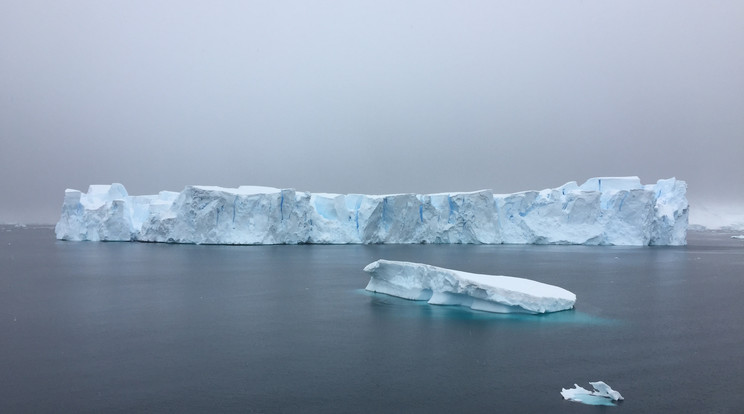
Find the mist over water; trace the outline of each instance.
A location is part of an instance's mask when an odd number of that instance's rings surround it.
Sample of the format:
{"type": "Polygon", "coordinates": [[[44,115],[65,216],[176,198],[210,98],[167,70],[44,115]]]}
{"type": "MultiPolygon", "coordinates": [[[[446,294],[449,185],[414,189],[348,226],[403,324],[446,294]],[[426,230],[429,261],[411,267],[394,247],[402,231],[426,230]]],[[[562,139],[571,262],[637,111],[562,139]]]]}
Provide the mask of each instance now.
{"type": "Polygon", "coordinates": [[[498,193],[548,188],[597,176],[640,176],[644,184],[673,176],[689,183],[692,205],[716,199],[730,205],[744,205],[744,120],[744,2],[722,1],[712,5],[692,1],[552,2],[375,2],[370,4],[291,1],[207,4],[197,1],[104,3],[75,0],[62,3],[6,0],[0,6],[0,86],[5,98],[0,100],[0,222],[52,223],[57,220],[64,188],[86,189],[90,184],[123,183],[132,194],[152,194],[162,190],[180,191],[187,185],[262,185],[316,192],[384,194],[405,192],[422,193],[491,189],[498,193]]]}
{"type": "Polygon", "coordinates": [[[0,227],[0,363],[1,411],[130,412],[134,411],[223,412],[475,412],[497,409],[507,412],[572,412],[590,408],[562,400],[560,389],[602,379],[626,398],[617,409],[635,412],[736,412],[742,407],[743,331],[738,327],[744,304],[739,298],[743,288],[744,244],[724,233],[692,232],[686,247],[519,246],[499,245],[210,246],[128,243],[56,242],[53,229],[0,227]],[[361,268],[379,258],[420,262],[478,273],[525,277],[567,288],[578,295],[575,310],[540,316],[487,314],[454,307],[432,306],[362,291],[369,279],[361,268]]]}

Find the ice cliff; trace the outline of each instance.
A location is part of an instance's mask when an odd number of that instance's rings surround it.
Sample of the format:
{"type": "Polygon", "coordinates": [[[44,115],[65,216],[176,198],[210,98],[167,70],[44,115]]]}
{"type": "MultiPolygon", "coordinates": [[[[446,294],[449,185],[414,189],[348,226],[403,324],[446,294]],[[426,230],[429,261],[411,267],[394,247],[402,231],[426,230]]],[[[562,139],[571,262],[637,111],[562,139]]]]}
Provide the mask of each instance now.
{"type": "Polygon", "coordinates": [[[572,308],[577,300],[575,294],[562,288],[528,279],[514,277],[476,274],[417,263],[382,260],[378,260],[368,265],[363,269],[371,275],[366,290],[412,300],[426,301],[432,305],[457,305],[483,311],[501,313],[528,313],[535,314],[560,311],[572,308]]]}
{"type": "Polygon", "coordinates": [[[121,184],[90,186],[87,193],[66,189],[60,219],[55,228],[57,238],[65,240],[122,241],[222,244],[289,244],[312,243],[348,244],[367,243],[583,244],[602,245],[685,245],[688,220],[688,207],[685,182],[674,178],[659,180],[656,184],[642,185],[638,177],[591,178],[582,185],[570,182],[558,188],[509,194],[494,194],[489,190],[462,193],[370,195],[313,193],[267,187],[242,186],[237,188],[202,186],[187,186],[181,193],[164,191],[156,195],[130,196],[121,184]]]}

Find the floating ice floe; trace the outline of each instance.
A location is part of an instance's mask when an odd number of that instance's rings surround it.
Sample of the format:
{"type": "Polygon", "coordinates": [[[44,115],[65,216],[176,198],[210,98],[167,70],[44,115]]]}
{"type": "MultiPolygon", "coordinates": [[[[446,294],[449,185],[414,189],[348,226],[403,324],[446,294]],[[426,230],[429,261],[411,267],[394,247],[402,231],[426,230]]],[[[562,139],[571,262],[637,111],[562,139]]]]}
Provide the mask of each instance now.
{"type": "Polygon", "coordinates": [[[55,230],[58,240],[133,241],[208,244],[362,244],[387,243],[542,244],[635,245],[685,245],[688,222],[688,206],[685,182],[673,178],[660,180],[656,184],[642,185],[638,177],[604,177],[591,179],[581,185],[571,182],[557,188],[508,194],[495,194],[490,190],[433,194],[400,194],[378,195],[313,193],[267,187],[243,186],[236,188],[208,186],[187,186],[181,193],[164,191],[156,195],[130,196],[121,184],[90,186],[87,193],[66,189],[61,216],[55,230]]]}
{"type": "Polygon", "coordinates": [[[426,301],[434,305],[457,305],[488,312],[507,313],[528,313],[535,314],[572,309],[576,301],[576,294],[562,288],[528,279],[514,277],[477,274],[443,268],[424,264],[398,261],[378,260],[368,265],[363,269],[372,276],[365,290],[418,301],[426,301]]]}
{"type": "Polygon", "coordinates": [[[623,400],[624,399],[621,394],[602,381],[597,381],[589,383],[594,389],[594,391],[590,391],[576,384],[570,389],[562,389],[561,394],[564,399],[571,401],[579,402],[590,405],[606,405],[613,406],[615,401],[623,400]]]}

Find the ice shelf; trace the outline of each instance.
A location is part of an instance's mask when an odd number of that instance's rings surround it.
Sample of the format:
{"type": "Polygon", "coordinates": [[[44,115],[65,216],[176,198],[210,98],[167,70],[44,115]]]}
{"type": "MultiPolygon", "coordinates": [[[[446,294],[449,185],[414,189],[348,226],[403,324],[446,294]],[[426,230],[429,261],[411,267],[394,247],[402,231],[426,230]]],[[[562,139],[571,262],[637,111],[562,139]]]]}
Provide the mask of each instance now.
{"type": "Polygon", "coordinates": [[[334,244],[402,243],[535,244],[643,245],[685,245],[688,220],[688,207],[685,182],[673,178],[661,180],[651,185],[642,185],[637,177],[591,178],[581,186],[572,181],[558,188],[509,194],[494,194],[491,190],[433,194],[403,194],[381,195],[312,193],[278,188],[247,186],[228,188],[209,186],[188,186],[180,192],[163,191],[156,195],[130,196],[122,184],[90,186],[87,193],[69,189],[65,193],[61,216],[55,230],[58,240],[133,241],[208,244],[296,244],[309,243],[334,244]]]}

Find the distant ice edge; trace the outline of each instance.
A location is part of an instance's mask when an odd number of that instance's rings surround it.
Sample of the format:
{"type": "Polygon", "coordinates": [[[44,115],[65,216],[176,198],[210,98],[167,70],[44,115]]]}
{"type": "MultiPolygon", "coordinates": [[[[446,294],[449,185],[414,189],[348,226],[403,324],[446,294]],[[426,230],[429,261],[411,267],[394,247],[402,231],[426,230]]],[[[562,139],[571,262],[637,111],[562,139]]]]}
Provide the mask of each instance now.
{"type": "Polygon", "coordinates": [[[156,195],[130,196],[122,184],[91,185],[86,193],[70,189],[66,190],[60,219],[55,229],[57,239],[79,241],[131,241],[212,244],[360,244],[383,243],[550,244],[624,245],[685,245],[688,222],[688,206],[685,182],[674,178],[659,180],[656,184],[642,185],[638,177],[604,177],[588,179],[582,186],[573,181],[557,188],[508,194],[494,194],[489,190],[455,193],[374,195],[313,193],[267,187],[249,187],[227,188],[207,186],[187,186],[181,193],[164,191],[156,195]]]}
{"type": "Polygon", "coordinates": [[[537,314],[567,310],[574,307],[576,300],[576,294],[562,288],[528,279],[508,276],[482,275],[417,263],[382,260],[377,260],[363,269],[371,275],[366,290],[412,300],[426,301],[430,304],[463,306],[476,310],[499,313],[522,313],[537,314]]]}

